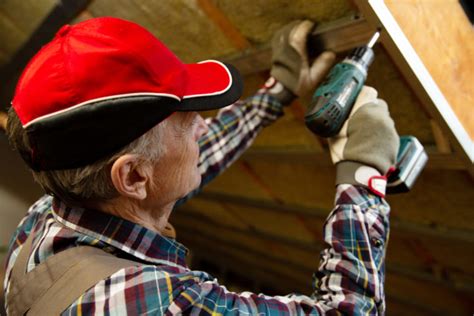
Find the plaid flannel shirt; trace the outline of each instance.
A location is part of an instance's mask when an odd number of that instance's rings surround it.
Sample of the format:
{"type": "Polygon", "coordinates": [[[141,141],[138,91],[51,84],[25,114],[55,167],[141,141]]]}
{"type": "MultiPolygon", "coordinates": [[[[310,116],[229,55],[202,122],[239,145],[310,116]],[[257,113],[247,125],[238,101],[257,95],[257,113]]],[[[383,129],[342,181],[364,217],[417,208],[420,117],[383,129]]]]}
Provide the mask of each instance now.
{"type": "MultiPolygon", "coordinates": [[[[389,207],[383,200],[367,192],[364,188],[347,185],[338,185],[336,195],[336,207],[329,215],[324,227],[324,237],[327,247],[321,254],[320,264],[315,273],[314,292],[311,296],[298,295],[276,296],[272,297],[248,292],[236,293],[229,291],[207,272],[190,270],[185,264],[186,248],[176,241],[162,236],[137,224],[94,210],[71,208],[50,196],[44,196],[32,206],[12,237],[6,266],[5,293],[8,292],[10,275],[17,256],[30,232],[34,231],[35,237],[28,265],[28,272],[54,254],[71,247],[86,245],[102,248],[116,255],[141,262],[146,264],[120,270],[88,290],[64,311],[62,315],[101,314],[123,315],[154,314],[210,314],[214,315],[235,314],[253,315],[346,314],[384,314],[384,260],[389,228],[389,207]]],[[[221,110],[216,118],[208,120],[210,132],[200,141],[201,149],[200,169],[203,176],[203,184],[208,182],[223,170],[249,146],[261,128],[269,124],[282,115],[282,105],[261,89],[255,96],[221,110]]]]}

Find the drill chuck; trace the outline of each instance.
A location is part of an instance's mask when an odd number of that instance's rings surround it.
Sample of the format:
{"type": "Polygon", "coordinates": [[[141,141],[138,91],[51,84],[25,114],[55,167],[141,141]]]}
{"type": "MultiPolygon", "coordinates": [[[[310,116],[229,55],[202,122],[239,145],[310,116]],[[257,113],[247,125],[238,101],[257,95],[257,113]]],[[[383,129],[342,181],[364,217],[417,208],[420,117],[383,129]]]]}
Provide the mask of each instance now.
{"type": "Polygon", "coordinates": [[[355,64],[358,66],[360,66],[363,71],[367,72],[367,70],[372,63],[374,59],[374,53],[372,49],[367,46],[362,46],[354,49],[351,53],[344,61],[345,62],[355,64]]]}

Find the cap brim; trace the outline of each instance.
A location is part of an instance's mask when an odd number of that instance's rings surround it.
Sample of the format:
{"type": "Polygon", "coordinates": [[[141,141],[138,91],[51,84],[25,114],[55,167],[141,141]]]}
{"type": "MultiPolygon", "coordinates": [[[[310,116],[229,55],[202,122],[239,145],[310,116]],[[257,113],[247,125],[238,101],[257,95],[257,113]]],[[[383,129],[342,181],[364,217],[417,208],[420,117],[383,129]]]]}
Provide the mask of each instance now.
{"type": "Polygon", "coordinates": [[[243,88],[243,81],[238,71],[231,65],[212,60],[208,60],[199,63],[186,65],[188,72],[187,85],[178,111],[199,111],[217,109],[227,106],[237,101],[242,94],[243,88]]]}

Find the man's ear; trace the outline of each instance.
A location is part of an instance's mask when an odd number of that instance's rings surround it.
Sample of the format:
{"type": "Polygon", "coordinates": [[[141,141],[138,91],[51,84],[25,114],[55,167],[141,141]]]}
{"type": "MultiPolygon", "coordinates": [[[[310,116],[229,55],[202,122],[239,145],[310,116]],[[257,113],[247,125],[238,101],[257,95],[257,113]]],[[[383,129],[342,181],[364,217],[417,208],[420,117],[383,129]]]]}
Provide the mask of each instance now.
{"type": "Polygon", "coordinates": [[[114,186],[120,195],[139,200],[144,200],[147,196],[147,183],[150,179],[149,164],[144,163],[137,155],[130,154],[126,154],[119,157],[113,164],[111,168],[111,179],[114,186]]]}

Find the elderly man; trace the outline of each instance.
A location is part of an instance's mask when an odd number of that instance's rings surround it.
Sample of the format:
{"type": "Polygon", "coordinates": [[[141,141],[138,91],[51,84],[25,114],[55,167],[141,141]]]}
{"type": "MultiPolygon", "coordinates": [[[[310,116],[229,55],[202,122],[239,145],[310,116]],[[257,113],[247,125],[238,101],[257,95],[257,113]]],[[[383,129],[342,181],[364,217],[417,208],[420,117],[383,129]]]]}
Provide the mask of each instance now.
{"type": "Polygon", "coordinates": [[[310,64],[306,52],[306,38],[313,25],[309,21],[292,23],[274,36],[272,76],[257,94],[246,100],[236,102],[242,91],[241,79],[233,67],[214,61],[206,61],[195,64],[183,64],[159,41],[143,28],[133,23],[115,18],[98,18],[62,28],[53,40],[41,49],[28,65],[19,81],[8,119],[8,133],[12,144],[33,171],[33,177],[48,193],[31,207],[12,238],[6,269],[5,291],[7,312],[12,315],[95,314],[189,314],[323,314],[327,313],[376,314],[384,311],[384,261],[389,225],[389,206],[383,201],[384,186],[373,186],[374,180],[385,181],[383,176],[394,162],[398,138],[384,102],[378,99],[375,90],[366,87],[359,97],[350,118],[336,138],[330,140],[331,153],[338,170],[337,179],[336,207],[329,215],[324,230],[327,249],[323,250],[312,297],[295,295],[271,297],[260,294],[230,292],[207,273],[190,269],[185,262],[186,248],[168,235],[167,225],[169,216],[177,202],[188,198],[231,164],[251,143],[261,129],[270,124],[283,114],[283,107],[295,97],[310,94],[334,60],[333,53],[324,53],[310,64]],[[222,108],[216,118],[204,121],[197,111],[222,108]]]}

